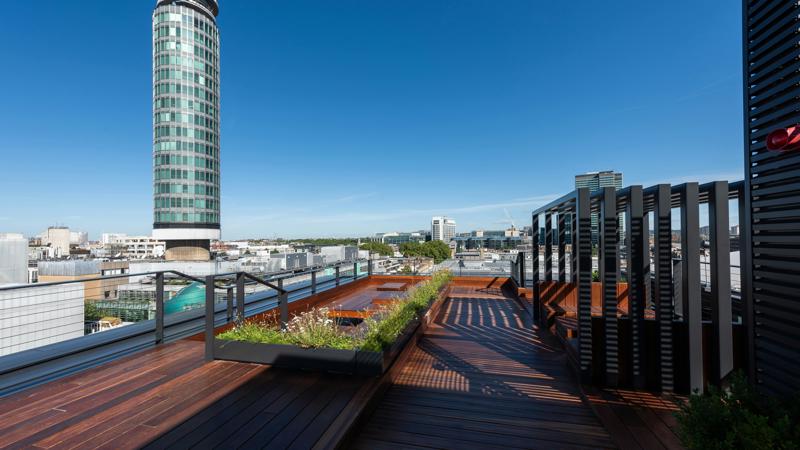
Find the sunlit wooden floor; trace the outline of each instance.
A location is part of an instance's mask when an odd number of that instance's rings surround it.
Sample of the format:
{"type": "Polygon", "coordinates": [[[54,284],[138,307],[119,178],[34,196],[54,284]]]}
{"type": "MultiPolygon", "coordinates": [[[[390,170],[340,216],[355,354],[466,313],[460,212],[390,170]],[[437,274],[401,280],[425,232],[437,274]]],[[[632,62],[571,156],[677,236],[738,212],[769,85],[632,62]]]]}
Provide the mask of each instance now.
{"type": "Polygon", "coordinates": [[[563,352],[552,335],[533,331],[529,318],[515,301],[503,295],[501,290],[456,286],[436,322],[420,342],[397,380],[354,442],[355,447],[365,449],[400,448],[449,448],[453,449],[520,448],[611,448],[615,446],[588,406],[582,402],[576,382],[568,371],[563,352]]]}

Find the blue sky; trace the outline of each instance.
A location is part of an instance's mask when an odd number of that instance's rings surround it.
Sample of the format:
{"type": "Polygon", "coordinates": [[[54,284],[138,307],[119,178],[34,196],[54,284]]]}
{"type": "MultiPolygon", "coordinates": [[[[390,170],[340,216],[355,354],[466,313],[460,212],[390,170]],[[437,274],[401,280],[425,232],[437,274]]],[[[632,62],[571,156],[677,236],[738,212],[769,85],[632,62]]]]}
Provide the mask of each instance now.
{"type": "MultiPolygon", "coordinates": [[[[320,0],[262,1],[222,0],[219,21],[222,39],[222,212],[223,238],[325,236],[347,236],[428,228],[431,215],[447,214],[457,219],[459,230],[503,228],[510,215],[518,224],[528,224],[532,208],[572,189],[574,174],[608,168],[623,171],[626,184],[742,178],[741,6],[731,1],[577,1],[573,2],[461,0],[320,0]]],[[[4,3],[5,22],[0,31],[5,63],[0,75],[4,91],[0,119],[0,151],[4,168],[0,180],[0,231],[34,234],[55,223],[88,231],[95,240],[101,232],[149,233],[152,219],[151,12],[155,1],[43,0],[4,3]]]]}

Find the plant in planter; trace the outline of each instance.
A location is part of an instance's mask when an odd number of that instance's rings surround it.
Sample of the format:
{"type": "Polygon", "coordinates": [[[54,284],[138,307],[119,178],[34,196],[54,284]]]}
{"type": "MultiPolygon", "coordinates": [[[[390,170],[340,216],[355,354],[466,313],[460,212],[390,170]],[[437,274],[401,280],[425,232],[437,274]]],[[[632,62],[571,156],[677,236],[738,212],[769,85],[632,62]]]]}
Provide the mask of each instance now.
{"type": "Polygon", "coordinates": [[[408,291],[403,297],[379,310],[356,327],[343,327],[329,316],[329,308],[316,308],[297,315],[288,322],[286,330],[281,330],[279,324],[274,321],[247,321],[217,336],[214,345],[214,356],[223,359],[254,362],[290,367],[366,374],[371,375],[382,373],[394,359],[409,337],[420,323],[419,319],[437,298],[441,298],[442,289],[450,282],[452,275],[446,270],[435,274],[426,282],[408,291]]]}
{"type": "Polygon", "coordinates": [[[683,444],[689,449],[791,449],[800,448],[800,394],[791,402],[782,401],[761,395],[752,388],[740,372],[733,376],[729,389],[721,389],[711,386],[708,393],[704,395],[692,395],[676,415],[679,425],[679,435],[683,444]]]}

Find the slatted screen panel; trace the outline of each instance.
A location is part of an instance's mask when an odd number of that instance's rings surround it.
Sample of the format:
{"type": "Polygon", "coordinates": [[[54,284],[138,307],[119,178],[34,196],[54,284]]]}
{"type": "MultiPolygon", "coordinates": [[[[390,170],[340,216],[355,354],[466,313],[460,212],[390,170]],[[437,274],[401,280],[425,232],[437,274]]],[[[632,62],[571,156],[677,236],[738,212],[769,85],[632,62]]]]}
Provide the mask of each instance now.
{"type": "Polygon", "coordinates": [[[746,264],[745,273],[752,282],[749,287],[753,325],[751,362],[755,368],[754,374],[763,390],[777,394],[800,391],[800,151],[786,152],[771,152],[765,148],[765,137],[770,131],[800,123],[800,27],[798,2],[786,0],[744,0],[744,69],[745,128],[746,192],[745,225],[748,229],[744,237],[751,239],[751,247],[746,249],[742,261],[746,264]]]}

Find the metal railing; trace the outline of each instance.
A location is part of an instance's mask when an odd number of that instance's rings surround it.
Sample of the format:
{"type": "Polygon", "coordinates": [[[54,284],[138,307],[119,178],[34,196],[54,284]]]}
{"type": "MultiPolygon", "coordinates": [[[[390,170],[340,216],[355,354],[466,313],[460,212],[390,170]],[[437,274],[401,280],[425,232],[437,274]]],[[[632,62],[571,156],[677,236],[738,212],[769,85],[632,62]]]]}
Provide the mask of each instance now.
{"type": "Polygon", "coordinates": [[[357,260],[264,274],[245,272],[213,274],[212,288],[208,289],[208,276],[195,276],[172,270],[114,275],[0,288],[0,349],[5,350],[0,356],[0,396],[78,370],[139,350],[201,333],[205,325],[205,311],[210,296],[213,306],[215,323],[223,323],[237,317],[242,318],[283,306],[293,301],[342,285],[371,274],[372,261],[357,260]],[[129,309],[128,320],[123,321],[118,317],[95,317],[88,327],[85,313],[116,302],[129,309]],[[139,281],[130,284],[131,278],[139,281]]]}

